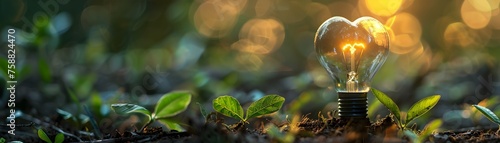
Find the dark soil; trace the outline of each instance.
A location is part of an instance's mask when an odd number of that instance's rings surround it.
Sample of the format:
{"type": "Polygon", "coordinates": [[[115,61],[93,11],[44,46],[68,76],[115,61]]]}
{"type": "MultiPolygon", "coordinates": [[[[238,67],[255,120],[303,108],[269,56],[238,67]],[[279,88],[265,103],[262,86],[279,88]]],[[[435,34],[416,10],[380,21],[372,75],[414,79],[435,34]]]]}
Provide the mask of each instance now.
{"type": "MultiPolygon", "coordinates": [[[[250,124],[244,125],[240,123],[224,126],[224,117],[216,116],[215,119],[206,120],[207,122],[190,119],[188,122],[190,126],[186,132],[166,131],[160,127],[151,127],[147,128],[142,131],[138,131],[134,128],[130,128],[125,131],[121,132],[116,129],[110,132],[104,132],[101,140],[89,132],[80,131],[64,132],[74,136],[65,136],[65,142],[260,142],[278,142],[278,140],[271,138],[265,131],[263,126],[255,129],[249,129],[250,124]]],[[[397,127],[390,117],[381,118],[375,122],[369,123],[367,119],[354,119],[348,120],[336,118],[311,119],[304,116],[301,121],[295,125],[288,123],[284,123],[276,126],[285,131],[289,131],[290,126],[298,127],[299,131],[295,134],[295,142],[395,142],[409,142],[406,137],[399,136],[397,127]]],[[[437,142],[500,142],[500,136],[496,133],[498,129],[490,130],[474,130],[454,132],[448,131],[434,134],[426,141],[437,142]]],[[[71,128],[57,123],[44,122],[38,119],[31,118],[31,124],[18,124],[17,128],[27,130],[27,132],[18,131],[16,136],[4,135],[0,135],[8,141],[18,140],[26,142],[42,142],[33,131],[36,131],[35,126],[43,128],[52,140],[61,130],[71,130],[71,128]]],[[[3,126],[1,128],[2,133],[6,133],[7,127],[3,126]]]]}
{"type": "Polygon", "coordinates": [[[457,131],[448,131],[435,134],[433,139],[437,142],[481,142],[492,143],[496,143],[500,142],[500,138],[499,134],[498,129],[475,129],[477,130],[457,131]]]}

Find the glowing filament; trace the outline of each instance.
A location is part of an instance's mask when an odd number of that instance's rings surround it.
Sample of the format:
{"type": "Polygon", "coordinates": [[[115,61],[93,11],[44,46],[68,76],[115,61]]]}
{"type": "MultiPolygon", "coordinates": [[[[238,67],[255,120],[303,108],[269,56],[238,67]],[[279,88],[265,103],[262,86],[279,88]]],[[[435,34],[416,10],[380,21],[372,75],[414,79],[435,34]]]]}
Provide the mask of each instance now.
{"type": "MultiPolygon", "coordinates": [[[[365,48],[364,44],[360,43],[355,43],[353,44],[347,44],[342,47],[342,51],[345,51],[347,48],[350,52],[350,68],[346,68],[351,70],[348,74],[348,80],[346,83],[346,87],[347,91],[356,91],[358,82],[357,79],[357,75],[356,70],[357,72],[357,66],[359,62],[358,60],[360,59],[361,55],[365,48]],[[358,47],[362,48],[361,49],[358,56],[360,57],[356,58],[356,52],[358,47]]],[[[344,57],[345,59],[345,55],[344,53],[344,57]]]]}

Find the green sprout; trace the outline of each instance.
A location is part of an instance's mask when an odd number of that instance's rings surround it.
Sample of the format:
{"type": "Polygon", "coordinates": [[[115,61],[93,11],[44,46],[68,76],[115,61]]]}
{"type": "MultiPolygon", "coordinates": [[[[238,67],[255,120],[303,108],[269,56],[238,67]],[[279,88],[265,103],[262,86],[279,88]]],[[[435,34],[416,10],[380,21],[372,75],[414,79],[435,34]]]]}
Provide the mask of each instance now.
{"type": "Polygon", "coordinates": [[[385,106],[386,106],[396,119],[397,124],[399,128],[404,130],[410,122],[426,113],[432,109],[438,102],[440,98],[440,95],[435,95],[427,97],[417,102],[411,106],[407,113],[406,119],[405,117],[404,119],[401,115],[399,107],[396,105],[392,99],[382,92],[372,88],[372,92],[379,101],[385,106]]]}
{"type": "Polygon", "coordinates": [[[228,117],[232,117],[241,121],[240,123],[248,123],[248,120],[255,117],[264,115],[272,113],[278,111],[282,106],[285,100],[286,99],[278,95],[269,95],[262,98],[252,103],[248,108],[246,112],[246,116],[244,116],[244,111],[238,100],[233,97],[225,95],[226,96],[221,96],[213,100],[213,106],[214,110],[228,117]]]}
{"type": "Polygon", "coordinates": [[[420,132],[420,135],[419,135],[414,132],[410,130],[405,130],[404,133],[411,141],[411,142],[416,143],[421,143],[425,141],[433,132],[434,131],[438,129],[442,124],[442,120],[440,119],[435,119],[427,124],[422,132],[420,132]]]}
{"type": "Polygon", "coordinates": [[[47,143],[62,143],[64,140],[64,135],[62,133],[58,133],[55,137],[55,139],[53,142],[42,129],[38,129],[37,134],[38,132],[38,137],[47,143]]]}
{"type": "MultiPolygon", "coordinates": [[[[274,140],[272,142],[288,143],[292,143],[294,142],[297,135],[300,131],[300,127],[298,126],[300,121],[300,115],[294,115],[291,120],[288,124],[281,127],[277,127],[275,124],[271,123],[267,124],[264,128],[266,135],[267,133],[272,140],[274,140]]],[[[288,117],[287,115],[287,119],[288,121],[288,117]]]]}
{"type": "Polygon", "coordinates": [[[148,119],[148,123],[144,125],[141,129],[142,130],[156,120],[165,125],[170,129],[180,131],[184,130],[179,123],[170,118],[177,115],[186,110],[191,101],[192,96],[189,92],[179,91],[177,92],[173,92],[163,95],[158,101],[156,105],[155,109],[153,113],[141,106],[133,104],[112,104],[111,106],[113,110],[117,113],[121,115],[126,115],[132,113],[140,113],[146,115],[148,119]]]}
{"type": "Polygon", "coordinates": [[[86,115],[82,114],[77,115],[73,115],[73,114],[67,111],[60,109],[56,109],[56,112],[63,117],[64,120],[68,120],[71,123],[75,125],[79,126],[88,122],[90,118],[86,115]]]}
{"type": "Polygon", "coordinates": [[[499,117],[490,110],[488,108],[478,105],[471,105],[477,109],[485,116],[491,121],[497,124],[498,126],[499,124],[499,128],[496,133],[498,134],[500,131],[500,121],[499,117]]]}

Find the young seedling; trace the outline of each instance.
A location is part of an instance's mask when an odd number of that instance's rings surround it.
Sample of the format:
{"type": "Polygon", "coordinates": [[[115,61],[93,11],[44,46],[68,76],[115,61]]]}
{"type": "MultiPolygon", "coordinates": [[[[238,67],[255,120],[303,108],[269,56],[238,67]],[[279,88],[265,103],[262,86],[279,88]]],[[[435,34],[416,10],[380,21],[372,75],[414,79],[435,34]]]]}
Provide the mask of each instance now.
{"type": "Polygon", "coordinates": [[[379,101],[385,106],[386,106],[396,119],[397,124],[400,129],[404,130],[410,122],[431,110],[438,102],[440,98],[440,95],[435,95],[427,97],[417,102],[411,106],[407,113],[406,119],[404,119],[401,115],[399,107],[395,104],[393,100],[385,94],[373,88],[372,87],[372,92],[379,101]]]}
{"type": "Polygon", "coordinates": [[[434,131],[438,129],[442,124],[442,120],[440,119],[436,119],[427,124],[422,132],[420,132],[420,135],[419,135],[414,132],[410,130],[404,130],[404,134],[412,141],[410,142],[417,143],[421,143],[425,141],[432,133],[434,131]]]}
{"type": "Polygon", "coordinates": [[[248,108],[246,112],[245,117],[243,109],[238,100],[233,97],[225,95],[227,96],[221,96],[217,98],[213,101],[213,106],[214,110],[228,117],[232,117],[241,121],[240,123],[248,123],[247,121],[252,118],[272,113],[278,111],[282,106],[285,100],[284,98],[278,95],[269,95],[262,98],[252,103],[248,108]]]}
{"type": "Polygon", "coordinates": [[[500,121],[499,117],[490,110],[488,108],[478,105],[471,105],[477,109],[485,116],[491,121],[499,125],[499,128],[496,133],[497,135],[500,131],[500,121]]]}
{"type": "Polygon", "coordinates": [[[300,129],[298,126],[298,125],[300,121],[300,116],[296,114],[288,124],[281,127],[281,128],[272,123],[267,124],[264,129],[266,134],[268,134],[270,138],[275,140],[281,143],[292,143],[294,142],[297,135],[298,134],[299,134],[300,129]]]}
{"type": "Polygon", "coordinates": [[[81,114],[77,115],[73,115],[73,114],[67,111],[60,109],[56,109],[57,113],[65,120],[71,121],[69,122],[73,124],[71,125],[76,125],[78,127],[89,122],[89,117],[87,115],[81,114]]]}
{"type": "Polygon", "coordinates": [[[64,135],[62,133],[58,133],[56,136],[54,141],[52,141],[42,129],[38,129],[37,134],[38,132],[38,137],[47,143],[62,143],[64,140],[64,135]]]}
{"type": "Polygon", "coordinates": [[[132,113],[140,113],[146,115],[148,120],[148,123],[144,125],[141,129],[142,130],[156,120],[165,125],[170,129],[179,131],[183,131],[183,128],[175,121],[170,118],[186,110],[191,101],[192,95],[188,92],[184,92],[180,91],[178,92],[173,92],[163,95],[157,103],[155,109],[153,113],[141,106],[133,104],[112,104],[111,106],[114,111],[120,115],[124,115],[132,113]]]}

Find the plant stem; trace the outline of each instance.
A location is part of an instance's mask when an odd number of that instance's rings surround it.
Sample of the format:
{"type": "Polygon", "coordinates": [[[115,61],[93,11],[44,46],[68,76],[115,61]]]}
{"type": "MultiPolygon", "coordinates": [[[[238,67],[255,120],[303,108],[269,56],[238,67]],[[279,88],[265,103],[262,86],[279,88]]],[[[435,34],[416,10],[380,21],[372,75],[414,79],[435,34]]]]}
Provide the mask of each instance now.
{"type": "Polygon", "coordinates": [[[141,128],[141,131],[145,131],[143,130],[148,126],[153,123],[154,119],[152,118],[151,117],[150,121],[141,128]]]}
{"type": "Polygon", "coordinates": [[[499,124],[499,128],[496,132],[496,135],[498,135],[500,131],[500,126],[499,124]]]}

